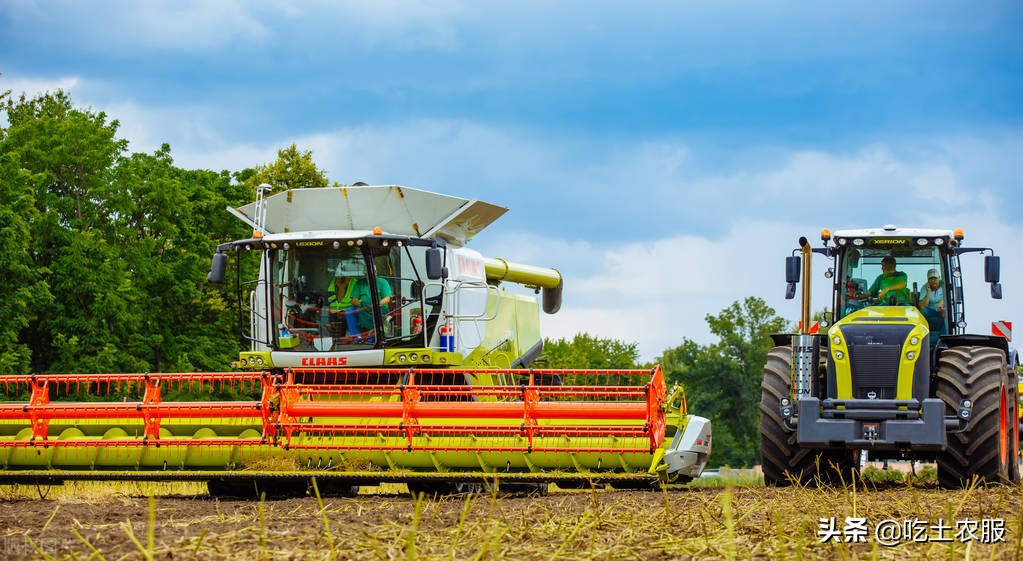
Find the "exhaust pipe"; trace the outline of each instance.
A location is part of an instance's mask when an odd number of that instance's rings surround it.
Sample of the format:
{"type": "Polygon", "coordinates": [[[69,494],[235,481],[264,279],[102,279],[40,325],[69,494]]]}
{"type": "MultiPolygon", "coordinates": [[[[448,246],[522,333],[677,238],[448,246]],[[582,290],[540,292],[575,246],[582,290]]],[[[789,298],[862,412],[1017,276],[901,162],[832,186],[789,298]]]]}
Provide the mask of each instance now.
{"type": "Polygon", "coordinates": [[[819,338],[810,334],[811,304],[811,267],[812,249],[806,237],[799,237],[799,243],[802,255],[802,297],[801,318],[799,334],[792,336],[792,368],[790,382],[793,393],[793,400],[815,396],[814,384],[816,377],[819,359],[820,345],[819,338]]]}

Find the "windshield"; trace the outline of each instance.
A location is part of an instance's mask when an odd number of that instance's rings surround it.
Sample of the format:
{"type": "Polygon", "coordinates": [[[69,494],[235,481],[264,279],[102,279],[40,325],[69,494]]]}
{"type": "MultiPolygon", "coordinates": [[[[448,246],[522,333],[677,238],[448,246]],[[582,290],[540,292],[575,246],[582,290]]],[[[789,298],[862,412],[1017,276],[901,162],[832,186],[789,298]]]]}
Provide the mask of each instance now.
{"type": "Polygon", "coordinates": [[[424,274],[425,248],[392,243],[384,245],[381,240],[366,240],[370,243],[334,248],[330,242],[308,242],[287,250],[271,250],[273,324],[277,351],[322,352],[356,350],[383,346],[425,346],[424,332],[434,326],[440,303],[440,287],[425,286],[419,275],[424,274]]]}
{"type": "Polygon", "coordinates": [[[907,247],[901,245],[896,249],[869,240],[864,246],[847,249],[842,257],[840,283],[839,309],[841,317],[869,305],[890,305],[915,306],[924,311],[929,310],[944,315],[945,299],[945,277],[942,252],[939,246],[907,247]]]}

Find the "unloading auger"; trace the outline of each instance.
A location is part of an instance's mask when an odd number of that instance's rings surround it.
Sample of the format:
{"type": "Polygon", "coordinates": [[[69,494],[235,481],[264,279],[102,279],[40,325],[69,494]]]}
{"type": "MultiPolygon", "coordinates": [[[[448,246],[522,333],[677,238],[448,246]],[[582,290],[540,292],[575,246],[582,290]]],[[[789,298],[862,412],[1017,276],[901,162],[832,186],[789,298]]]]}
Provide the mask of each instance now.
{"type": "Polygon", "coordinates": [[[493,205],[393,185],[291,190],[270,196],[261,188],[254,203],[230,211],[253,227],[253,237],[220,245],[208,280],[223,283],[233,255],[243,335],[248,345],[231,372],[4,376],[0,380],[9,398],[0,404],[0,482],[56,482],[72,479],[186,480],[207,481],[212,494],[234,494],[256,486],[266,491],[303,489],[313,476],[321,489],[348,492],[355,486],[404,481],[413,490],[452,490],[465,483],[608,483],[622,488],[688,481],[702,473],[711,449],[710,421],[688,414],[681,387],[669,393],[660,367],[641,370],[557,370],[530,368],[542,352],[537,298],[504,290],[503,282],[519,283],[542,293],[542,309],[553,314],[560,308],[562,280],[558,271],[483,257],[463,244],[507,210],[493,205]],[[245,270],[259,271],[255,280],[242,279],[245,270]]]}

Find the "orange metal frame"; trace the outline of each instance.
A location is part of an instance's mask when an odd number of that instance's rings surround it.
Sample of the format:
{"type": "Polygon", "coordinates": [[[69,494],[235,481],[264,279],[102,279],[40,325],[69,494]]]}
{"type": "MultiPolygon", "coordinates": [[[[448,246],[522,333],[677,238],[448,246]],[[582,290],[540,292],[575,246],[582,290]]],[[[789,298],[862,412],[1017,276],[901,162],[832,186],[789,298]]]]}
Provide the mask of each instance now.
{"type": "Polygon", "coordinates": [[[630,449],[602,446],[543,445],[542,451],[582,451],[653,452],[664,441],[666,386],[659,366],[651,370],[387,369],[288,370],[281,374],[240,372],[180,374],[121,374],[0,376],[8,394],[32,388],[28,403],[0,403],[0,420],[25,420],[33,430],[31,440],[0,440],[0,448],[16,446],[127,446],[145,444],[192,446],[262,444],[292,448],[397,450],[401,449],[534,451],[535,440],[542,437],[646,437],[649,447],[630,449]],[[218,419],[249,418],[263,426],[261,439],[215,438],[160,438],[160,423],[169,419],[218,419]],[[145,436],[141,439],[48,440],[50,420],[141,419],[145,436]],[[164,402],[164,387],[175,384],[188,388],[246,385],[252,390],[260,388],[260,400],[164,402]],[[50,401],[51,389],[101,390],[104,385],[110,390],[141,391],[141,402],[82,402],[50,401]],[[526,445],[428,444],[416,436],[526,436],[526,445]],[[519,380],[518,385],[468,385],[467,378],[483,374],[506,380],[519,380]],[[405,436],[403,444],[369,439],[351,440],[343,436],[405,436]],[[565,384],[576,377],[585,382],[601,378],[606,384],[565,384]],[[390,379],[400,379],[398,384],[372,383],[390,379]]]}

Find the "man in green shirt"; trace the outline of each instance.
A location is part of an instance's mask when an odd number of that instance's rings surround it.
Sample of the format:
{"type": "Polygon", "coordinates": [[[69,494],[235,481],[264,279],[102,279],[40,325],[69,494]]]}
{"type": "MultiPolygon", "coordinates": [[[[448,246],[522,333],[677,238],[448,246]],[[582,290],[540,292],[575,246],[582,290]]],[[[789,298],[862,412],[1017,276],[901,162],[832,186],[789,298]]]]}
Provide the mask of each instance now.
{"type": "Polygon", "coordinates": [[[869,290],[870,295],[878,299],[880,305],[912,305],[907,285],[908,276],[904,273],[896,270],[896,259],[892,256],[886,256],[881,260],[882,273],[875,280],[869,290]]]}
{"type": "MultiPolygon", "coordinates": [[[[364,276],[355,280],[354,287],[351,293],[351,305],[358,309],[358,326],[361,331],[368,331],[374,327],[373,309],[369,303],[373,301],[368,281],[364,276]]],[[[386,279],[377,277],[376,282],[379,299],[378,303],[382,315],[386,315],[388,311],[388,305],[392,298],[392,290],[386,279]]]]}
{"type": "Polygon", "coordinates": [[[334,279],[332,278],[328,287],[330,312],[335,318],[343,315],[348,336],[356,336],[360,331],[357,324],[358,308],[353,305],[352,298],[355,292],[362,269],[357,267],[350,263],[341,263],[337,268],[334,279]]]}
{"type": "MultiPolygon", "coordinates": [[[[348,337],[357,337],[366,332],[373,330],[375,326],[372,304],[373,300],[366,272],[365,264],[358,258],[348,258],[338,265],[335,276],[328,285],[330,312],[336,316],[343,315],[346,327],[348,337]]],[[[378,303],[382,314],[388,313],[388,306],[393,296],[392,288],[385,278],[376,278],[376,287],[379,298],[378,303]]]]}

